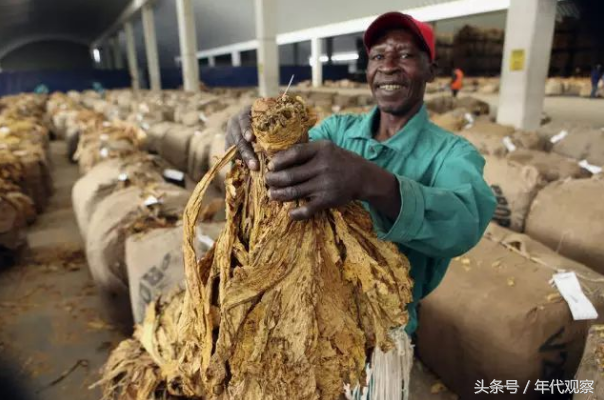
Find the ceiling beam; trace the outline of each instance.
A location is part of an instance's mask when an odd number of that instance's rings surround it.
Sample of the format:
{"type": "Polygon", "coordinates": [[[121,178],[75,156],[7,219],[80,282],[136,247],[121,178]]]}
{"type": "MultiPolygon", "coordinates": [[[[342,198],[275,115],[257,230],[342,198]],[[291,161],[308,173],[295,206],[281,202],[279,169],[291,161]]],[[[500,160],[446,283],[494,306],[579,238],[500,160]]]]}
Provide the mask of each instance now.
{"type": "Polygon", "coordinates": [[[151,4],[156,0],[132,0],[126,7],[122,12],[118,18],[108,28],[91,43],[91,47],[97,47],[101,45],[104,41],[110,37],[115,33],[121,30],[124,23],[132,19],[135,14],[139,12],[142,7],[147,3],[151,4]]]}
{"type": "Polygon", "coordinates": [[[57,34],[37,34],[24,37],[14,40],[10,42],[6,45],[0,48],[0,59],[4,58],[8,54],[17,49],[31,43],[45,41],[65,41],[84,45],[88,45],[88,41],[85,40],[78,36],[73,35],[57,34]]]}

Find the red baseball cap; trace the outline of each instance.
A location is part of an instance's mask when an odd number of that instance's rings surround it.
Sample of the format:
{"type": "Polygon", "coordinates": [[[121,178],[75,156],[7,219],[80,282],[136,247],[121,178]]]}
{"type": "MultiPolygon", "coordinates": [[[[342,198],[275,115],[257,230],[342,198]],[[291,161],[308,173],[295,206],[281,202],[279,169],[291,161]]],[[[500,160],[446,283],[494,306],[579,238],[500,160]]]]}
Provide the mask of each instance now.
{"type": "Polygon", "coordinates": [[[435,60],[435,48],[434,33],[432,27],[428,24],[417,20],[409,15],[398,12],[389,12],[379,16],[371,24],[365,32],[363,38],[364,43],[367,53],[385,31],[396,29],[405,29],[413,33],[428,52],[431,61],[435,60]]]}

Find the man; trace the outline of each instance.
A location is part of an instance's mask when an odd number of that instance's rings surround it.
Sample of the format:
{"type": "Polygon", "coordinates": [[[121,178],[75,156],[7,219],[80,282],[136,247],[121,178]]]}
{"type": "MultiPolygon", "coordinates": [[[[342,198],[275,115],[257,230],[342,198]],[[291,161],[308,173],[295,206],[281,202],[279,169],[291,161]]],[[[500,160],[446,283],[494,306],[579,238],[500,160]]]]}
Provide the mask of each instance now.
{"type": "Polygon", "coordinates": [[[592,88],[590,97],[592,98],[596,98],[598,87],[599,82],[602,77],[603,73],[602,69],[602,65],[598,64],[592,69],[591,76],[591,82],[592,88]]]}
{"type": "Polygon", "coordinates": [[[451,79],[452,79],[450,86],[452,92],[453,98],[457,97],[458,92],[462,89],[463,85],[463,81],[464,75],[461,69],[457,68],[456,67],[453,71],[451,79]]]}
{"type": "MultiPolygon", "coordinates": [[[[340,206],[352,200],[362,200],[371,214],[376,232],[381,239],[397,243],[401,251],[409,257],[414,285],[414,302],[409,306],[410,320],[406,329],[411,334],[417,327],[416,303],[433,290],[440,282],[452,257],[465,253],[479,241],[495,209],[495,197],[482,176],[484,160],[472,145],[462,138],[443,130],[430,122],[423,101],[425,85],[434,79],[434,42],[432,28],[402,13],[383,14],[370,25],[363,38],[370,57],[366,76],[378,107],[366,115],[334,115],[310,131],[311,142],[297,145],[274,156],[269,164],[270,173],[265,177],[272,200],[287,202],[307,198],[306,204],[291,211],[291,218],[298,220],[308,218],[323,209],[340,206]]],[[[237,144],[240,154],[250,169],[257,170],[258,164],[250,144],[252,138],[249,108],[231,119],[227,131],[227,144],[237,144]]]]}

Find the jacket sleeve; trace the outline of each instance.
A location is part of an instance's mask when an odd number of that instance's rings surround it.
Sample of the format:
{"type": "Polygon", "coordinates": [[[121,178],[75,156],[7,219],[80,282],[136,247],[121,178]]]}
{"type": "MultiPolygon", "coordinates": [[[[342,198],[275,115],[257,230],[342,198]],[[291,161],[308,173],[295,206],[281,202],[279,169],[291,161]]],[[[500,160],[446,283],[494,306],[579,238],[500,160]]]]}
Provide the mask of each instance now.
{"type": "Polygon", "coordinates": [[[441,164],[431,186],[426,186],[401,175],[396,176],[398,180],[402,206],[397,219],[393,222],[378,213],[373,207],[369,206],[378,234],[381,239],[401,244],[431,257],[440,258],[452,258],[467,252],[480,240],[494,212],[496,205],[496,199],[491,189],[483,178],[484,159],[472,146],[466,143],[454,146],[441,164]]]}

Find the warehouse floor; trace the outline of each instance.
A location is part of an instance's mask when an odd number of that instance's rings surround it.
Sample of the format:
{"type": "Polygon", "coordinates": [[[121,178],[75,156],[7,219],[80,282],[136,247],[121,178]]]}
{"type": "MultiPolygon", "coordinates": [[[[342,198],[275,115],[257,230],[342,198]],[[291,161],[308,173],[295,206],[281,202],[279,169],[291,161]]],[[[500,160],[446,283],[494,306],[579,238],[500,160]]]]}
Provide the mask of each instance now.
{"type": "MultiPolygon", "coordinates": [[[[88,390],[89,386],[100,378],[98,372],[111,350],[124,337],[100,317],[100,302],[86,265],[82,244],[71,203],[71,187],[80,175],[77,166],[68,163],[66,157],[66,145],[62,142],[52,142],[51,155],[54,165],[53,173],[55,192],[47,209],[38,218],[37,222],[28,229],[29,249],[24,252],[23,261],[18,265],[0,272],[0,378],[10,376],[16,385],[28,392],[27,399],[53,400],[97,400],[101,398],[99,390],[88,390]]],[[[445,389],[432,374],[416,361],[412,376],[411,399],[450,400],[458,398],[445,389]]],[[[0,380],[0,397],[7,384],[0,380]]],[[[17,397],[13,391],[11,400],[17,397]]]]}

